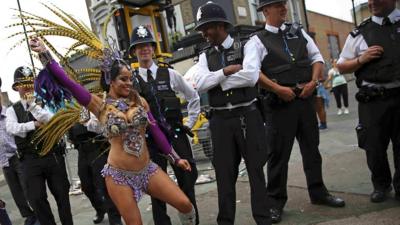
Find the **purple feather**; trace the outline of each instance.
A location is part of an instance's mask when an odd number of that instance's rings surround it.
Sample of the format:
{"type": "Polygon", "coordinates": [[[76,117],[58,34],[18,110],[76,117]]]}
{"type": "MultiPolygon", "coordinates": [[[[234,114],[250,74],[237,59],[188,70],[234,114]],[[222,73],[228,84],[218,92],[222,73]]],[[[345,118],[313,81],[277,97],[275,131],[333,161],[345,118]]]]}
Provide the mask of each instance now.
{"type": "Polygon", "coordinates": [[[65,106],[64,101],[72,99],[72,95],[70,91],[66,89],[57,82],[51,75],[47,69],[42,69],[35,80],[34,85],[34,89],[37,96],[39,100],[42,100],[44,104],[48,106],[51,109],[55,111],[65,106]]]}

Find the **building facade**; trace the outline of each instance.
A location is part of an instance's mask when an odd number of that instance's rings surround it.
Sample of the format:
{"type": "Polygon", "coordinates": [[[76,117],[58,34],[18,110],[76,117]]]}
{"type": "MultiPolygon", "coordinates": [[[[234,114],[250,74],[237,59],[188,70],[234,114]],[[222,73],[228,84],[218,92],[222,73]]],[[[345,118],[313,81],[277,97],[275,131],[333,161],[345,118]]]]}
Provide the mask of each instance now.
{"type": "Polygon", "coordinates": [[[307,15],[309,20],[309,32],[315,35],[314,38],[326,62],[328,62],[332,59],[337,59],[349,33],[354,27],[354,23],[335,18],[311,11],[307,11],[307,15]]]}

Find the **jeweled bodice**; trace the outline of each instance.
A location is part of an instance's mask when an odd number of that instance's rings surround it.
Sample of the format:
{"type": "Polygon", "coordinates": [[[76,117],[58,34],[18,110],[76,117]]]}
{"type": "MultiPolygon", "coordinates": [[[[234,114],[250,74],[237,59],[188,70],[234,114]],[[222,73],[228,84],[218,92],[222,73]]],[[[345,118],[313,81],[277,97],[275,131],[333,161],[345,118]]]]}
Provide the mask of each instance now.
{"type": "Polygon", "coordinates": [[[105,125],[104,134],[105,136],[110,138],[114,137],[121,136],[123,141],[123,147],[124,151],[128,153],[137,157],[140,157],[142,153],[142,147],[144,143],[144,135],[140,133],[145,129],[148,123],[148,118],[147,113],[143,106],[139,105],[132,106],[127,99],[116,99],[106,98],[105,100],[104,115],[103,124],[105,125]]]}

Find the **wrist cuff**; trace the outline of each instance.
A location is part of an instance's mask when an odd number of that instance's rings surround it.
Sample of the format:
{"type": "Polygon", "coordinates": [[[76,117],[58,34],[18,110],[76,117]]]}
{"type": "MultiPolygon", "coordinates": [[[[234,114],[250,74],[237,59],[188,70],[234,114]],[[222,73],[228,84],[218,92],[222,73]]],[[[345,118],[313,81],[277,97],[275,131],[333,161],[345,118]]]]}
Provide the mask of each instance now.
{"type": "Polygon", "coordinates": [[[52,62],[53,58],[51,54],[47,49],[45,52],[43,52],[39,53],[39,58],[43,66],[46,67],[50,62],[51,60],[52,62]]]}

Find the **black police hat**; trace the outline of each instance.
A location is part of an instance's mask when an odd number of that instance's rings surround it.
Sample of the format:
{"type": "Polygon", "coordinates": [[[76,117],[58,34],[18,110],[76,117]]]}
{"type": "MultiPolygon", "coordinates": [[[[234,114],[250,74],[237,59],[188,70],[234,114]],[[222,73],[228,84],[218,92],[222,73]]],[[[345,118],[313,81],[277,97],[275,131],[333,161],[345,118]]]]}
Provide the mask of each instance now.
{"type": "Polygon", "coordinates": [[[13,90],[17,91],[17,89],[15,89],[19,86],[26,85],[33,85],[34,78],[33,76],[33,72],[30,68],[25,66],[21,66],[16,69],[14,73],[14,82],[12,86],[13,90]]]}
{"type": "Polygon", "coordinates": [[[129,52],[131,52],[132,48],[136,46],[137,44],[146,43],[151,43],[155,45],[156,43],[151,33],[148,28],[143,25],[141,25],[139,26],[134,28],[133,33],[132,31],[130,43],[129,52]]]}
{"type": "Polygon", "coordinates": [[[203,25],[214,22],[222,22],[226,24],[230,27],[232,26],[231,22],[228,20],[225,12],[223,8],[219,5],[211,1],[210,1],[205,4],[199,7],[197,12],[196,21],[197,19],[197,24],[195,28],[195,30],[200,30],[203,25]]]}
{"type": "Polygon", "coordinates": [[[259,3],[257,10],[257,11],[261,11],[264,6],[275,3],[282,2],[287,2],[287,0],[260,0],[259,3]]]}

